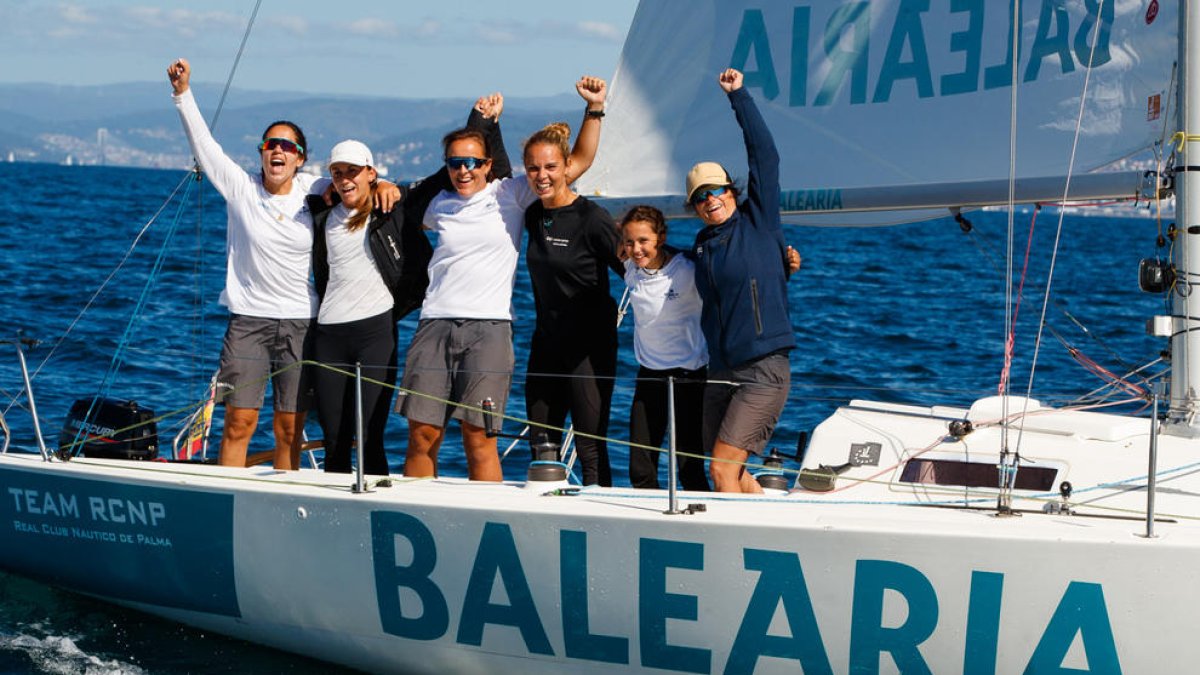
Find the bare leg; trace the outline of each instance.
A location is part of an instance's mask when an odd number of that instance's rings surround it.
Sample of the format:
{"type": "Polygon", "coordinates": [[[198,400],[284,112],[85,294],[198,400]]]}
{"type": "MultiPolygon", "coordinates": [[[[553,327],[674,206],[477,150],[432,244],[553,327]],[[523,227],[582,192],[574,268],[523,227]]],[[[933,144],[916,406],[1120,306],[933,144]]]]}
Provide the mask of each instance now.
{"type": "Polygon", "coordinates": [[[710,464],[710,473],[712,477],[714,490],[720,492],[747,493],[762,493],[762,489],[746,469],[744,462],[750,457],[748,452],[717,439],[714,445],[712,456],[713,460],[710,464]]]}
{"type": "Polygon", "coordinates": [[[226,405],[221,447],[219,454],[219,464],[226,466],[246,467],[247,450],[252,436],[257,427],[259,410],[254,408],[243,408],[226,405]]]}
{"type": "Polygon", "coordinates": [[[462,427],[463,442],[467,460],[469,479],[475,481],[489,481],[498,482],[503,480],[502,470],[500,465],[496,438],[488,438],[485,429],[463,422],[462,427]]]}
{"type": "Polygon", "coordinates": [[[409,439],[404,468],[404,475],[408,477],[437,477],[437,454],[444,436],[444,428],[419,422],[409,419],[409,439]]]}
{"type": "Polygon", "coordinates": [[[306,416],[306,412],[283,412],[275,409],[273,416],[273,424],[276,444],[275,445],[273,465],[276,470],[298,470],[300,466],[300,453],[303,437],[303,431],[306,416]]]}

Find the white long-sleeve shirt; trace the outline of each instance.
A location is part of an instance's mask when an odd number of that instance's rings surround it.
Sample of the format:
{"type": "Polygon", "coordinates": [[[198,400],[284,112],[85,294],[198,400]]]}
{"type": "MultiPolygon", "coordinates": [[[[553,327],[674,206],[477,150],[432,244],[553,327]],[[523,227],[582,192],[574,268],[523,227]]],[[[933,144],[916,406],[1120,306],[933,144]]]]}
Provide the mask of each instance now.
{"type": "Polygon", "coordinates": [[[312,217],[305,203],[305,195],[321,193],[329,182],[306,174],[296,173],[290,192],[274,196],[263,188],[261,175],[248,173],[227,156],[212,136],[190,90],[173,98],[193,152],[201,168],[227,203],[226,282],[219,301],[235,314],[275,319],[303,319],[317,316],[318,300],[311,278],[312,217]]]}

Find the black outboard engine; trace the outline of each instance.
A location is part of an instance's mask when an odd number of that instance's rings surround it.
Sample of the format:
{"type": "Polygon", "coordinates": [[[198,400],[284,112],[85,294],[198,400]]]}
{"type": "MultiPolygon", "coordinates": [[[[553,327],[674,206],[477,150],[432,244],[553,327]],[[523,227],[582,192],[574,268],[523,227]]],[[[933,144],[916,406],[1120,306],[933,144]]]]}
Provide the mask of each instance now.
{"type": "Polygon", "coordinates": [[[90,458],[147,460],[157,459],[158,439],[154,411],[139,406],[136,402],[111,399],[96,400],[93,406],[93,399],[80,399],[75,401],[68,414],[59,437],[60,455],[76,455],[75,450],[81,450],[83,455],[90,458]],[[72,446],[78,441],[80,446],[72,446]]]}

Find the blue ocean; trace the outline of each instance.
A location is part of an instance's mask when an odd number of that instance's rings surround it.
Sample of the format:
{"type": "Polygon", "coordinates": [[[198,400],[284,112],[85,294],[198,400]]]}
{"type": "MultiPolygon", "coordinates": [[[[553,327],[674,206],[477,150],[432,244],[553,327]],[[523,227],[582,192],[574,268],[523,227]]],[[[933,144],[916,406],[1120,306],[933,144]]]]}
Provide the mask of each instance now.
{"type": "MultiPolygon", "coordinates": [[[[0,256],[5,291],[0,293],[1,341],[22,335],[40,342],[27,352],[41,427],[52,444],[72,402],[101,391],[171,416],[158,425],[164,446],[199,399],[216,367],[226,315],[217,301],[224,279],[224,203],[209,184],[182,171],[0,163],[4,225],[0,256]]],[[[791,355],[793,389],[771,445],[785,455],[795,454],[798,439],[841,404],[857,397],[905,403],[959,405],[996,393],[1004,363],[1007,212],[969,213],[969,233],[951,218],[877,229],[786,227],[786,238],[804,257],[788,288],[798,347],[791,355]]],[[[1079,364],[1087,360],[1120,377],[1161,356],[1166,341],[1145,335],[1146,319],[1167,312],[1164,297],[1137,290],[1138,260],[1169,255],[1156,241],[1170,223],[1146,210],[1085,210],[1060,217],[1059,209],[1023,209],[1012,215],[1016,274],[1026,269],[1013,352],[1010,390],[1059,406],[1106,386],[1106,381],[1079,364]]],[[[0,573],[0,673],[332,672],[328,665],[187,628],[0,573]]],[[[627,485],[627,418],[636,375],[630,316],[621,330],[621,355],[610,426],[610,450],[616,482],[627,485]]],[[[12,430],[12,452],[36,448],[15,349],[6,343],[0,346],[0,409],[12,430]]],[[[522,418],[524,369],[533,321],[533,298],[522,264],[515,292],[517,367],[509,413],[522,418]]],[[[465,463],[452,429],[440,457],[442,475],[465,475],[465,463]]],[[[394,415],[386,438],[394,472],[400,472],[407,427],[394,415]]],[[[670,243],[687,248],[699,223],[684,221],[671,224],[670,243]]],[[[506,477],[523,478],[528,451],[516,448],[504,463],[506,477]]],[[[270,449],[269,421],[264,418],[254,450],[270,449]]],[[[403,347],[416,327],[415,314],[400,324],[403,347]]],[[[215,455],[221,431],[218,412],[209,453],[215,455]]],[[[623,283],[613,277],[613,292],[619,296],[623,283]]],[[[314,419],[308,432],[320,435],[314,419]]]]}

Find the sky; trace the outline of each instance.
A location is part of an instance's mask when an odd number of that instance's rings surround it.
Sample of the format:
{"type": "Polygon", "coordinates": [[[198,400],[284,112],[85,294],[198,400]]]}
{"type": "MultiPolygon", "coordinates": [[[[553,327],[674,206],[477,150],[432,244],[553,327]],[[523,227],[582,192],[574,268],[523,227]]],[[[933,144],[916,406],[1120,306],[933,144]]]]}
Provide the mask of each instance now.
{"type": "MultiPolygon", "coordinates": [[[[470,97],[497,90],[511,96],[543,96],[573,91],[573,82],[584,73],[611,79],[636,6],[635,0],[578,1],[574,0],[326,0],[262,0],[233,85],[249,89],[344,94],[373,94],[411,98],[470,97]]],[[[194,81],[224,83],[232,67],[256,0],[0,0],[0,83],[44,82],[79,86],[164,79],[170,60],[184,56],[192,64],[194,81]]]]}

